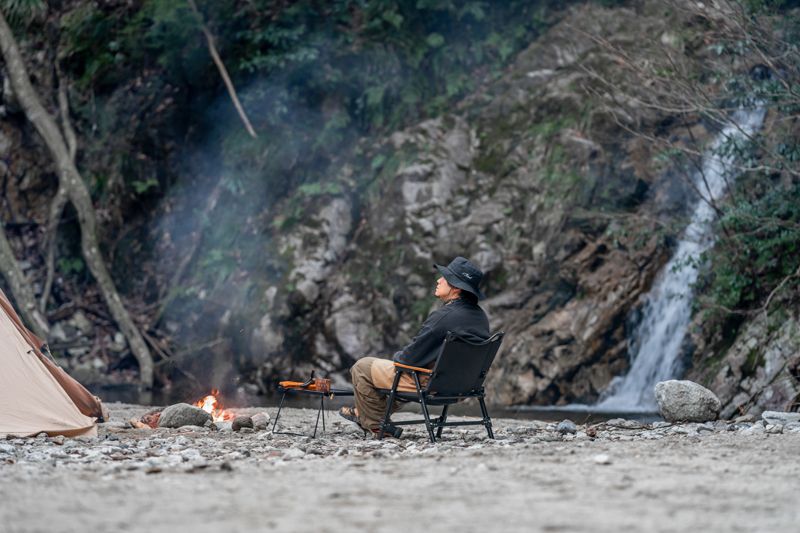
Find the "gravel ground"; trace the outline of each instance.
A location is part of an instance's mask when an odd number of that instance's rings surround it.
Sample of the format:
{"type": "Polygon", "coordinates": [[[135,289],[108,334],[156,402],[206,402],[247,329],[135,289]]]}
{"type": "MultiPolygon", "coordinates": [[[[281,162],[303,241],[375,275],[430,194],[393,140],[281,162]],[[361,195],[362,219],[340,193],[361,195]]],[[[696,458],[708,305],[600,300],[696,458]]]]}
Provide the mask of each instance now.
{"type": "MultiPolygon", "coordinates": [[[[431,446],[421,428],[408,428],[402,439],[368,440],[348,422],[328,419],[328,432],[316,439],[249,430],[238,432],[192,427],[150,430],[128,428],[125,421],[150,409],[137,405],[111,404],[112,421],[101,425],[99,438],[37,438],[0,440],[0,532],[71,531],[236,532],[262,531],[381,532],[418,530],[471,532],[506,531],[768,531],[798,531],[800,483],[800,423],[784,426],[753,422],[668,425],[617,419],[591,426],[504,419],[495,420],[496,441],[488,440],[480,426],[447,429],[441,442],[431,446]]],[[[314,411],[284,408],[280,424],[287,430],[303,431],[313,427],[314,411]]],[[[239,409],[238,414],[254,414],[264,409],[239,409]]],[[[397,418],[416,416],[402,412],[397,418]]]]}

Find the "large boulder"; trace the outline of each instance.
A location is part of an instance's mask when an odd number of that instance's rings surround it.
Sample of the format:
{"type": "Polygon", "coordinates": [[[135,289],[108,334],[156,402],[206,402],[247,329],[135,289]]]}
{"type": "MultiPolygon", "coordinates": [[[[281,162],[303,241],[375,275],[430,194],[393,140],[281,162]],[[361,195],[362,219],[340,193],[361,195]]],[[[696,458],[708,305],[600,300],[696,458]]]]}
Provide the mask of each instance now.
{"type": "Polygon", "coordinates": [[[207,422],[212,420],[211,415],[205,411],[197,407],[184,403],[179,403],[165,408],[161,413],[158,423],[158,427],[171,428],[176,428],[189,425],[202,427],[207,422]]]}
{"type": "Polygon", "coordinates": [[[694,382],[685,380],[668,380],[656,384],[654,390],[660,413],[667,422],[704,422],[717,419],[721,408],[720,401],[712,391],[694,382]]]}

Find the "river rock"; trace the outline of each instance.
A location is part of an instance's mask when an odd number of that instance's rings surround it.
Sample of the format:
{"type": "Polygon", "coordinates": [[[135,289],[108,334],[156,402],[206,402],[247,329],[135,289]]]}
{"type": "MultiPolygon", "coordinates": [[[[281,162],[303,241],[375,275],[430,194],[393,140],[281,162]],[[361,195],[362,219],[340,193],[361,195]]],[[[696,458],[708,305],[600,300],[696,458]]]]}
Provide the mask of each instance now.
{"type": "Polygon", "coordinates": [[[611,460],[608,454],[597,454],[592,457],[592,459],[595,464],[602,465],[607,465],[611,464],[611,460]]]}
{"type": "Polygon", "coordinates": [[[783,426],[790,423],[796,423],[800,422],[800,413],[790,412],[764,411],[762,414],[762,419],[768,424],[783,426]]]}
{"type": "Polygon", "coordinates": [[[556,429],[559,433],[564,434],[574,434],[578,431],[575,423],[568,419],[566,419],[559,423],[556,429]]]}
{"type": "Polygon", "coordinates": [[[267,412],[259,412],[251,417],[253,428],[257,430],[262,431],[267,429],[269,424],[270,416],[267,412]]]}
{"type": "Polygon", "coordinates": [[[184,403],[180,403],[166,407],[162,412],[158,421],[158,427],[167,428],[176,428],[189,425],[198,426],[203,426],[208,420],[212,420],[211,415],[205,411],[197,407],[184,403]]]}
{"type": "Polygon", "coordinates": [[[718,417],[721,407],[720,401],[714,393],[699,384],[685,380],[668,380],[656,384],[654,390],[660,413],[668,422],[704,422],[714,420],[718,417]]]}
{"type": "Polygon", "coordinates": [[[237,432],[244,428],[253,429],[253,422],[250,416],[241,415],[235,418],[232,423],[232,431],[237,432]]]}

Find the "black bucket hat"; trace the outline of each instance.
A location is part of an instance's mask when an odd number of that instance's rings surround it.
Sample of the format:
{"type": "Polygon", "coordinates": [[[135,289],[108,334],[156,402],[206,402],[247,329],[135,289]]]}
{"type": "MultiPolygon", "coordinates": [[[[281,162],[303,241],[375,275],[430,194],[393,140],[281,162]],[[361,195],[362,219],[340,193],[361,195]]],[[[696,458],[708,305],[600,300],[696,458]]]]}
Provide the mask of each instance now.
{"type": "Polygon", "coordinates": [[[452,260],[448,266],[444,266],[436,264],[434,266],[451,286],[465,290],[475,295],[480,300],[485,298],[484,294],[480,291],[479,286],[484,274],[483,272],[467,259],[459,256],[452,260]]]}

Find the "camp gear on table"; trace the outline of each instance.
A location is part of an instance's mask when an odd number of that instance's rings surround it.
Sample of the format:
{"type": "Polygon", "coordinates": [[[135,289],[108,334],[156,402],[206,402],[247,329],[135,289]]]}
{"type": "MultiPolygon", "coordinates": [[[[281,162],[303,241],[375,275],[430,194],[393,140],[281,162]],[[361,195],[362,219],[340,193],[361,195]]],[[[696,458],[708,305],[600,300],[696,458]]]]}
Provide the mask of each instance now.
{"type": "Polygon", "coordinates": [[[319,405],[312,438],[316,437],[320,419],[322,420],[322,432],[326,430],[324,409],[325,410],[324,402],[326,397],[331,400],[337,396],[353,396],[354,392],[352,390],[331,388],[331,383],[330,379],[324,378],[315,378],[313,370],[311,376],[305,382],[291,381],[280,381],[278,385],[278,391],[282,393],[277,414],[273,423],[272,431],[276,434],[283,434],[301,436],[306,436],[297,433],[280,431],[276,431],[277,424],[280,417],[282,408],[287,394],[297,394],[311,396],[319,396],[319,405]]]}
{"type": "Polygon", "coordinates": [[[490,438],[494,439],[491,421],[485,404],[484,381],[501,343],[504,333],[499,331],[486,340],[478,342],[471,341],[452,333],[448,333],[441,347],[433,369],[417,367],[395,362],[395,376],[391,389],[378,389],[382,393],[388,395],[387,409],[382,421],[378,439],[382,438],[390,424],[391,406],[396,399],[420,403],[424,419],[395,421],[394,426],[425,423],[430,439],[433,443],[440,437],[445,426],[484,425],[490,438]],[[476,421],[447,422],[448,409],[450,405],[467,398],[478,398],[483,419],[476,421]],[[413,377],[416,387],[416,393],[397,391],[401,376],[405,373],[409,374],[413,377]],[[439,418],[431,419],[429,408],[432,405],[444,406],[439,418]],[[428,383],[423,387],[420,380],[421,375],[429,375],[428,383]]]}

